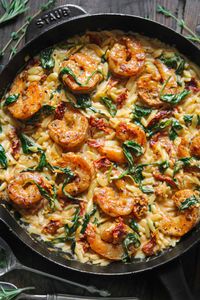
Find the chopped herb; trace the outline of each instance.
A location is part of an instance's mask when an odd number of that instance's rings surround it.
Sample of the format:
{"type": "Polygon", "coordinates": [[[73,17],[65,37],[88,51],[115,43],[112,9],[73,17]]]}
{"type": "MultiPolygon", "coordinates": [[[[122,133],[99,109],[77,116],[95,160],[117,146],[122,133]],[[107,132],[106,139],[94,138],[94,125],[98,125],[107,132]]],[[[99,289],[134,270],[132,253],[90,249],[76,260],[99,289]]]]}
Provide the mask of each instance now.
{"type": "Polygon", "coordinates": [[[132,229],[136,232],[138,233],[139,232],[139,228],[138,223],[134,220],[136,219],[131,219],[129,223],[129,225],[131,228],[132,229]]]}
{"type": "Polygon", "coordinates": [[[159,171],[162,173],[164,173],[165,172],[168,167],[169,169],[169,162],[165,160],[165,161],[162,162],[158,164],[159,171]]]}
{"type": "Polygon", "coordinates": [[[43,49],[45,50],[41,51],[40,56],[40,60],[41,64],[44,69],[50,69],[54,67],[55,63],[55,61],[53,57],[52,58],[53,48],[49,48],[47,49],[43,49]]]}
{"type": "Polygon", "coordinates": [[[0,165],[4,168],[2,169],[7,169],[8,163],[6,155],[5,150],[1,144],[0,145],[0,165]]]}
{"type": "Polygon", "coordinates": [[[22,149],[24,154],[29,154],[33,152],[37,152],[38,150],[42,150],[40,149],[36,146],[36,145],[29,137],[24,134],[21,133],[19,136],[20,142],[21,140],[22,149]]]}
{"type": "Polygon", "coordinates": [[[193,205],[195,205],[199,203],[199,199],[194,195],[192,195],[192,196],[184,200],[179,207],[179,211],[180,209],[181,211],[186,209],[193,205]]]}
{"type": "Polygon", "coordinates": [[[86,229],[91,217],[95,214],[97,210],[96,205],[92,210],[91,212],[85,214],[82,225],[81,234],[84,234],[86,230],[86,229]]]}
{"type": "Polygon", "coordinates": [[[193,116],[191,115],[184,115],[183,119],[186,125],[189,126],[193,123],[192,122],[193,116]]]}
{"type": "Polygon", "coordinates": [[[147,133],[149,138],[150,137],[154,135],[154,134],[163,130],[170,126],[172,124],[172,120],[170,119],[168,119],[164,121],[160,121],[160,122],[153,125],[154,126],[149,127],[147,133]]]}
{"type": "Polygon", "coordinates": [[[169,132],[169,136],[170,140],[175,140],[178,135],[177,132],[177,130],[181,130],[183,128],[181,124],[180,125],[179,121],[175,120],[172,121],[172,126],[169,132]]]}
{"type": "Polygon", "coordinates": [[[112,99],[111,99],[107,97],[101,97],[101,102],[105,105],[109,112],[112,117],[114,117],[116,115],[117,111],[117,106],[113,103],[112,99]]]}
{"type": "Polygon", "coordinates": [[[4,103],[3,106],[7,106],[15,102],[16,102],[20,95],[21,94],[15,94],[11,95],[6,98],[4,103]]]}
{"type": "Polygon", "coordinates": [[[176,94],[165,94],[160,97],[161,100],[165,102],[169,103],[173,105],[176,105],[177,104],[182,100],[189,94],[190,94],[190,91],[186,90],[184,90],[180,93],[176,94]]]}
{"type": "Polygon", "coordinates": [[[123,242],[123,246],[124,248],[125,254],[123,258],[123,261],[127,262],[130,261],[131,257],[131,247],[134,246],[132,247],[136,248],[140,247],[141,243],[139,237],[140,236],[136,233],[128,233],[126,237],[123,242]]]}

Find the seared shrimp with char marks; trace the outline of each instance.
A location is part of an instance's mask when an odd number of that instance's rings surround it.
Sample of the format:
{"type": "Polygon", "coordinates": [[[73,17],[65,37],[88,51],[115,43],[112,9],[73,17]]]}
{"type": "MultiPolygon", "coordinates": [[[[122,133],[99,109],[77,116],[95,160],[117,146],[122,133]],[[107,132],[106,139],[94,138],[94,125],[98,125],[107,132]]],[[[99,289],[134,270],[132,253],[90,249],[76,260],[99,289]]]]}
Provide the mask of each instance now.
{"type": "Polygon", "coordinates": [[[178,145],[177,154],[179,158],[189,157],[192,156],[200,158],[200,134],[196,134],[190,141],[187,139],[183,137],[181,140],[180,144],[178,145]]]}
{"type": "Polygon", "coordinates": [[[76,148],[81,146],[86,139],[88,130],[88,122],[87,118],[80,113],[74,110],[70,109],[68,109],[64,114],[64,116],[62,120],[58,119],[54,120],[50,123],[48,127],[49,131],[49,134],[53,141],[59,145],[64,149],[67,150],[73,150],[76,148]]]}
{"type": "Polygon", "coordinates": [[[108,214],[112,217],[126,216],[131,214],[131,213],[136,216],[135,217],[139,218],[146,213],[147,209],[148,201],[146,195],[142,194],[143,193],[135,195],[128,192],[124,189],[119,191],[111,187],[103,187],[101,188],[97,188],[94,192],[94,196],[93,200],[97,203],[104,213],[108,214]]]}
{"type": "MultiPolygon", "coordinates": [[[[139,78],[137,82],[137,88],[138,94],[141,100],[146,104],[151,107],[158,108],[164,105],[167,105],[162,101],[160,100],[161,92],[163,93],[161,94],[173,94],[177,93],[178,89],[178,86],[175,73],[174,70],[170,69],[160,61],[158,59],[156,62],[155,60],[155,65],[152,69],[152,72],[148,72],[144,74],[140,77],[139,78]],[[154,71],[156,65],[158,72],[154,71]]],[[[147,71],[150,71],[149,67],[147,71]]]]}
{"type": "Polygon", "coordinates": [[[112,222],[107,222],[97,227],[93,224],[89,224],[87,228],[86,233],[87,240],[92,250],[102,256],[108,259],[113,260],[121,260],[124,253],[123,245],[121,243],[123,239],[124,239],[127,232],[127,227],[129,227],[122,223],[112,222]]]}
{"type": "Polygon", "coordinates": [[[14,82],[9,93],[11,95],[17,95],[18,97],[16,101],[8,106],[8,109],[14,118],[21,120],[24,120],[29,118],[33,116],[42,106],[43,101],[44,97],[44,93],[38,82],[30,82],[28,87],[26,87],[26,83],[23,79],[18,76],[14,82]]]}
{"type": "MultiPolygon", "coordinates": [[[[70,183],[66,184],[65,188],[64,186],[64,191],[73,196],[75,196],[87,190],[90,185],[93,175],[93,171],[92,167],[88,164],[86,160],[81,157],[80,155],[69,152],[70,153],[62,154],[62,155],[61,159],[57,161],[54,165],[60,167],[64,168],[68,167],[73,173],[74,177],[70,183]]],[[[64,196],[63,192],[61,187],[58,191],[59,196],[64,196]]]]}
{"type": "Polygon", "coordinates": [[[97,150],[98,152],[103,155],[111,161],[118,163],[126,163],[126,158],[121,147],[116,145],[117,146],[102,145],[97,148],[97,150]]]}
{"type": "Polygon", "coordinates": [[[63,62],[62,67],[61,74],[63,82],[74,92],[82,93],[86,93],[92,91],[96,86],[102,78],[101,72],[99,71],[98,70],[98,63],[95,59],[90,57],[89,55],[82,53],[77,53],[73,55],[68,59],[69,60],[63,62]],[[64,71],[67,70],[67,72],[64,71]]]}
{"type": "Polygon", "coordinates": [[[143,67],[145,58],[145,53],[142,47],[139,42],[135,39],[127,36],[128,37],[123,37],[117,42],[114,45],[110,51],[108,56],[108,60],[109,66],[111,70],[114,74],[119,76],[128,77],[138,75],[141,71],[143,67]]]}
{"type": "Polygon", "coordinates": [[[144,131],[143,131],[141,127],[131,123],[120,122],[117,126],[116,131],[116,137],[120,140],[124,142],[124,141],[131,140],[136,142],[142,146],[144,147],[146,144],[146,135],[144,131]]]}
{"type": "Polygon", "coordinates": [[[184,235],[189,231],[196,225],[199,220],[200,214],[200,210],[198,206],[192,205],[187,208],[183,210],[179,210],[184,201],[189,198],[196,195],[194,191],[189,189],[184,189],[186,190],[181,190],[175,193],[173,197],[172,198],[177,208],[177,216],[171,217],[166,216],[163,219],[160,223],[159,229],[165,234],[174,236],[178,237],[182,237],[184,235]]]}
{"type": "Polygon", "coordinates": [[[13,178],[9,184],[7,189],[10,200],[15,204],[23,208],[28,208],[36,204],[41,201],[43,197],[42,196],[36,184],[41,185],[39,186],[44,186],[49,190],[51,190],[51,186],[45,178],[43,177],[38,173],[23,172],[25,173],[20,173],[20,174],[13,178]]]}

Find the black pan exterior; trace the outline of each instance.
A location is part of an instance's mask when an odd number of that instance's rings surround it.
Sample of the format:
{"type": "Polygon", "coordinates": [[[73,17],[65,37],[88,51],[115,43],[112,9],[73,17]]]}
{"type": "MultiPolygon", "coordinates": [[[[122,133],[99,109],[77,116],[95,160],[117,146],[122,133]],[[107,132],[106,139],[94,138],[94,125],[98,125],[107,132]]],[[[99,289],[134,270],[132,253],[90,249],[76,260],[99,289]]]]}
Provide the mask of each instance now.
{"type": "MultiPolygon", "coordinates": [[[[43,49],[76,34],[84,33],[87,30],[120,29],[126,32],[130,31],[139,33],[162,41],[175,47],[195,63],[200,66],[200,51],[197,47],[182,36],[174,31],[158,23],[149,20],[134,16],[115,14],[98,14],[96,15],[87,15],[75,18],[48,30],[30,42],[19,52],[12,59],[5,68],[0,75],[0,93],[2,94],[14,79],[16,75],[23,67],[25,63],[25,58],[33,56],[43,49]]],[[[61,256],[63,254],[54,253],[48,250],[46,245],[40,242],[33,240],[17,223],[13,217],[9,214],[8,210],[0,205],[0,217],[22,241],[34,251],[46,258],[65,268],[76,270],[82,272],[105,275],[119,275],[140,272],[157,267],[179,256],[200,240],[200,224],[182,239],[175,248],[171,248],[158,255],[148,259],[134,262],[130,264],[125,264],[121,262],[113,263],[105,267],[95,266],[96,265],[83,264],[77,261],[67,260],[61,256]]]]}

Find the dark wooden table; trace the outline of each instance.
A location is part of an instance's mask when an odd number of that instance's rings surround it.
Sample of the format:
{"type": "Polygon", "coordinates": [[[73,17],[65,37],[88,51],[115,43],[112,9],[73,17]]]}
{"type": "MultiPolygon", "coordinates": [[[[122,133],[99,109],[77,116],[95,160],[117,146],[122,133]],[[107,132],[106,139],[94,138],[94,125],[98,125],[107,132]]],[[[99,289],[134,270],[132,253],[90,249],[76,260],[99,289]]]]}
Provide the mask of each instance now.
{"type": "MultiPolygon", "coordinates": [[[[50,272],[54,273],[78,282],[90,285],[95,285],[99,288],[107,289],[111,291],[113,297],[137,296],[142,300],[169,300],[169,297],[164,287],[159,280],[157,274],[159,270],[148,272],[138,275],[107,277],[105,278],[96,276],[80,274],[76,272],[66,272],[38,256],[29,249],[13,236],[3,224],[0,224],[0,236],[7,240],[11,246],[15,251],[16,255],[21,261],[29,266],[38,268],[50,272]]],[[[200,0],[73,0],[69,1],[59,0],[57,4],[70,3],[76,4],[81,6],[90,13],[105,12],[118,12],[138,15],[152,19],[171,27],[179,32],[181,31],[174,20],[165,17],[156,13],[156,5],[159,4],[163,5],[169,9],[179,17],[184,19],[190,28],[194,30],[199,21],[200,24],[199,14],[200,10],[200,0]]],[[[69,286],[23,271],[14,271],[1,279],[14,283],[19,287],[28,286],[36,286],[35,293],[47,293],[55,292],[85,295],[85,291],[69,286]]],[[[195,299],[200,299],[200,243],[181,258],[187,282],[194,295],[195,299]]],[[[11,32],[16,30],[25,21],[25,16],[21,16],[16,20],[0,28],[0,34],[1,48],[6,42],[11,32]]],[[[34,14],[41,4],[47,2],[44,0],[37,1],[35,0],[30,0],[30,6],[29,13],[34,14]]],[[[5,63],[7,59],[6,55],[1,63],[5,63]]]]}

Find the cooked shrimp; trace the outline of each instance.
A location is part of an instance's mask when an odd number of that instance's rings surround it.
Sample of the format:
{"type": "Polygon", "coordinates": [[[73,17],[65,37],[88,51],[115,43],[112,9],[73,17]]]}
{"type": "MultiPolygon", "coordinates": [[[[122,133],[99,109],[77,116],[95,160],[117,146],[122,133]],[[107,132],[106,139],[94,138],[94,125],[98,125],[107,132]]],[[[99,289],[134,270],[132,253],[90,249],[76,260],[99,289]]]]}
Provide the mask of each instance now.
{"type": "Polygon", "coordinates": [[[36,182],[39,186],[44,185],[49,188],[50,190],[51,186],[46,179],[43,178],[40,174],[36,173],[24,172],[13,178],[9,184],[7,189],[10,200],[15,204],[19,206],[24,208],[28,208],[36,204],[42,200],[42,196],[36,184],[35,185],[36,182]]]}
{"type": "MultiPolygon", "coordinates": [[[[61,159],[57,161],[54,165],[57,166],[64,168],[69,167],[75,176],[73,180],[64,187],[64,191],[74,196],[83,192],[87,190],[90,185],[92,178],[93,174],[91,166],[87,163],[87,161],[80,156],[80,155],[69,152],[70,153],[62,154],[62,155],[61,159]]],[[[62,188],[61,187],[58,191],[59,195],[63,196],[62,188]]]]}
{"type": "Polygon", "coordinates": [[[123,149],[119,146],[109,146],[103,145],[97,148],[97,149],[100,154],[104,155],[111,161],[118,163],[126,163],[126,159],[124,153],[123,154],[123,149]]]}
{"type": "Polygon", "coordinates": [[[97,61],[92,58],[88,55],[83,53],[77,53],[73,55],[66,61],[64,61],[62,67],[67,69],[71,71],[70,72],[62,76],[62,79],[64,83],[65,84],[74,92],[82,93],[86,93],[94,89],[99,82],[102,78],[101,74],[98,70],[98,65],[97,61]],[[74,73],[74,76],[70,75],[74,73]]]}
{"type": "Polygon", "coordinates": [[[187,140],[186,138],[182,138],[180,144],[178,145],[177,154],[179,158],[189,157],[192,156],[196,157],[200,157],[200,135],[198,134],[197,134],[190,140],[192,141],[187,140]]]}
{"type": "Polygon", "coordinates": [[[120,122],[117,127],[116,130],[116,137],[123,142],[127,140],[131,140],[136,142],[142,146],[144,147],[146,144],[146,135],[144,131],[143,131],[141,127],[131,123],[120,122]]]}
{"type": "MultiPolygon", "coordinates": [[[[110,240],[110,231],[108,234],[109,238],[105,236],[105,232],[104,234],[102,230],[100,225],[97,229],[97,227],[91,224],[87,227],[86,234],[87,240],[90,246],[93,251],[108,259],[113,260],[121,260],[124,253],[123,247],[122,244],[115,244],[109,241],[106,241],[102,239],[110,240]]],[[[109,227],[107,227],[108,232],[109,231],[109,227]]]]}
{"type": "Polygon", "coordinates": [[[44,93],[41,88],[38,84],[37,82],[30,82],[29,86],[26,89],[26,83],[23,79],[18,76],[15,81],[10,91],[10,95],[19,95],[16,101],[8,106],[8,109],[13,116],[14,118],[22,120],[27,119],[34,115],[42,106],[43,99],[44,97],[44,93]]]}
{"type": "Polygon", "coordinates": [[[177,208],[177,216],[173,217],[166,217],[161,221],[160,226],[160,230],[165,234],[180,237],[184,235],[189,231],[196,225],[199,220],[200,215],[200,211],[199,207],[193,205],[181,212],[179,209],[180,205],[188,198],[189,198],[194,195],[195,195],[195,192],[189,189],[184,189],[186,190],[181,190],[175,193],[173,197],[172,198],[177,208]]]}
{"type": "Polygon", "coordinates": [[[145,58],[145,53],[142,47],[139,42],[132,38],[128,37],[123,37],[117,42],[116,42],[112,48],[109,53],[108,60],[109,66],[112,72],[117,75],[126,77],[138,75],[141,71],[143,67],[145,58]]]}
{"type": "Polygon", "coordinates": [[[87,118],[80,113],[76,111],[70,110],[69,109],[65,112],[64,117],[62,120],[57,119],[51,122],[48,127],[50,136],[53,140],[56,143],[66,150],[73,150],[76,148],[81,146],[85,140],[87,136],[88,127],[88,123],[87,118]]]}
{"type": "Polygon", "coordinates": [[[146,196],[142,194],[140,195],[134,195],[126,191],[117,191],[110,187],[106,187],[102,188],[97,188],[94,193],[94,199],[93,197],[94,202],[96,202],[105,213],[113,217],[116,217],[129,215],[132,213],[136,213],[136,217],[140,216],[146,211],[147,207],[147,201],[148,203],[146,196]]]}
{"type": "MultiPolygon", "coordinates": [[[[143,102],[149,106],[156,108],[158,108],[164,105],[165,104],[164,102],[160,100],[160,94],[162,90],[162,94],[173,94],[177,93],[178,85],[177,86],[176,76],[174,72],[174,70],[170,69],[161,62],[156,60],[155,64],[160,74],[160,76],[156,73],[153,67],[151,73],[146,73],[139,78],[137,82],[138,95],[143,102]]],[[[150,71],[149,68],[148,71],[150,71]]]]}

